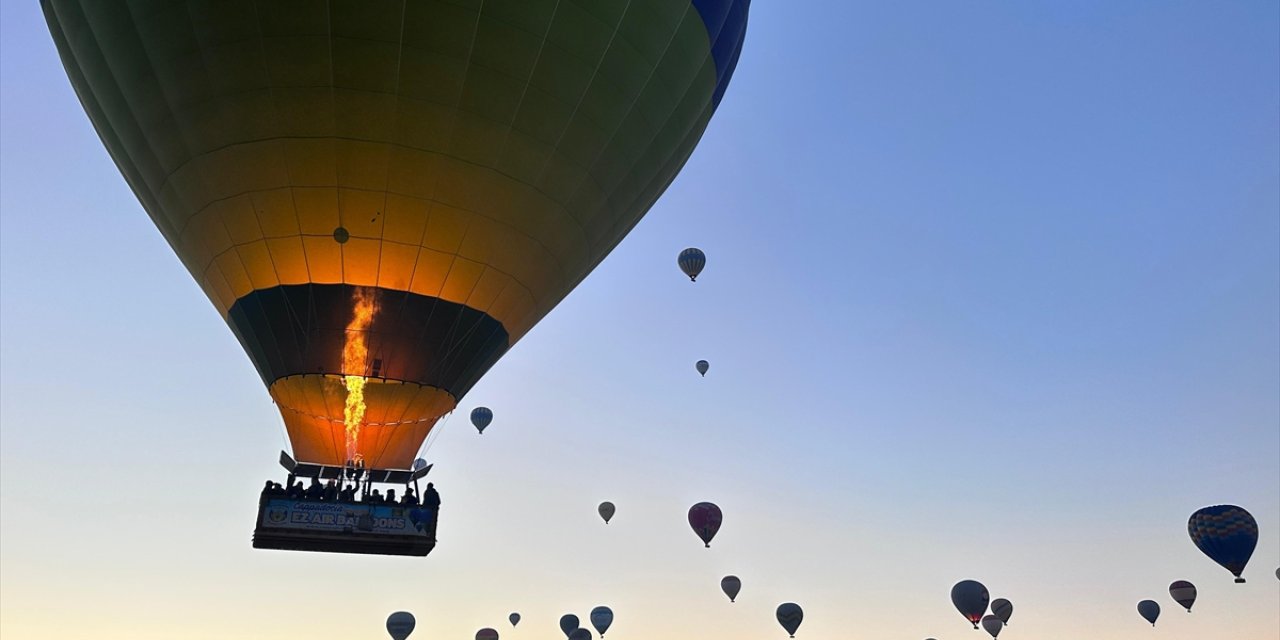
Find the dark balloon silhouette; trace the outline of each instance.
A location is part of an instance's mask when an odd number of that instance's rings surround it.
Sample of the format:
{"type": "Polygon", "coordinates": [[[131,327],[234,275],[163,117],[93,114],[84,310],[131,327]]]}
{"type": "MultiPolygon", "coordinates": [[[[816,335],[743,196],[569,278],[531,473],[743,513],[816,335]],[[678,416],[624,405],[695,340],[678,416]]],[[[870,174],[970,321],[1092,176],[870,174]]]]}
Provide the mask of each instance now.
{"type": "Polygon", "coordinates": [[[1188,532],[1196,546],[1207,556],[1233,574],[1237,583],[1245,583],[1241,575],[1256,547],[1259,533],[1256,521],[1250,513],[1241,507],[1230,505],[1217,505],[1203,508],[1195,512],[1188,521],[1188,532]]]}
{"type": "Polygon", "coordinates": [[[509,616],[510,623],[514,628],[518,624],[521,619],[521,614],[512,612],[509,616]]]}
{"type": "Polygon", "coordinates": [[[493,417],[492,411],[486,407],[476,407],[470,414],[471,421],[480,434],[492,423],[493,417]]]}
{"type": "Polygon", "coordinates": [[[793,638],[803,620],[803,611],[800,606],[794,603],[785,603],[778,606],[776,610],[776,617],[778,622],[788,633],[793,638]]]}
{"type": "Polygon", "coordinates": [[[1138,603],[1137,608],[1138,613],[1154,627],[1157,620],[1160,614],[1160,607],[1155,601],[1149,600],[1143,600],[1138,603]]]}
{"type": "Polygon", "coordinates": [[[598,507],[598,512],[607,525],[616,513],[616,507],[612,502],[604,501],[598,507]]]}
{"type": "Polygon", "coordinates": [[[709,362],[705,360],[700,360],[695,364],[695,368],[704,378],[709,369],[709,362]]]}
{"type": "Polygon", "coordinates": [[[723,518],[721,510],[717,505],[707,502],[700,502],[691,507],[688,513],[688,521],[693,530],[709,549],[711,542],[721,527],[723,518]]]}
{"type": "Polygon", "coordinates": [[[974,580],[965,580],[954,585],[951,591],[951,601],[960,613],[972,624],[974,629],[978,629],[980,621],[986,612],[989,601],[989,593],[985,586],[974,580]]]}
{"type": "Polygon", "coordinates": [[[1179,580],[1172,583],[1169,588],[1169,592],[1171,596],[1177,603],[1185,608],[1189,614],[1197,596],[1197,591],[1195,586],[1191,582],[1179,580]]]}
{"type": "Polygon", "coordinates": [[[394,640],[405,640],[414,630],[416,623],[414,616],[410,613],[401,611],[392,613],[388,618],[386,622],[386,627],[389,634],[394,640]]]}
{"type": "Polygon", "coordinates": [[[723,592],[730,598],[731,602],[736,602],[736,597],[739,593],[741,588],[741,580],[736,576],[731,575],[724,577],[721,581],[721,587],[723,592]]]}
{"type": "Polygon", "coordinates": [[[1007,626],[1013,612],[1013,606],[1009,600],[1001,598],[991,602],[991,612],[996,616],[1007,626]]]}
{"type": "Polygon", "coordinates": [[[611,609],[605,606],[600,606],[593,608],[589,615],[590,622],[603,639],[606,632],[613,622],[614,615],[611,609]]]}
{"type": "Polygon", "coordinates": [[[568,637],[574,630],[579,628],[580,622],[577,616],[573,614],[566,614],[559,619],[559,626],[563,633],[568,637]]]}

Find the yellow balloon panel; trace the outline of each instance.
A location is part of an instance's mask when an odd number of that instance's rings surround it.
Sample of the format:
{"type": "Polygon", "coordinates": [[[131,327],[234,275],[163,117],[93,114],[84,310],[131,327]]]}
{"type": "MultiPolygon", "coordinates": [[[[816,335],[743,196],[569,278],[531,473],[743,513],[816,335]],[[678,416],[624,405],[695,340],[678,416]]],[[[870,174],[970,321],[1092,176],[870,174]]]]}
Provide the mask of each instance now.
{"type": "MultiPolygon", "coordinates": [[[[363,390],[367,411],[356,438],[357,450],[370,468],[410,468],[420,446],[440,417],[454,409],[455,403],[450,395],[438,389],[419,385],[370,379],[363,390]]],[[[343,377],[334,375],[301,375],[282,378],[271,385],[270,392],[281,413],[297,460],[324,464],[343,464],[347,458],[346,444],[347,432],[343,417],[347,393],[343,377]]]]}

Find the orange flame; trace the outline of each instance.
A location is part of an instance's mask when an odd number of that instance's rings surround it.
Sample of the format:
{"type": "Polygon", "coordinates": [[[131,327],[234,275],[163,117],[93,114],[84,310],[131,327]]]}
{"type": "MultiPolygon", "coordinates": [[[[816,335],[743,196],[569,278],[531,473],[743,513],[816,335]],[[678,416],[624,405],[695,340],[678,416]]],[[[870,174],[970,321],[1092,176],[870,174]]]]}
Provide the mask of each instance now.
{"type": "Polygon", "coordinates": [[[348,373],[344,377],[347,395],[345,400],[344,417],[347,456],[348,460],[359,460],[358,439],[366,410],[364,391],[367,380],[363,375],[354,375],[350,372],[364,373],[368,354],[368,347],[366,341],[366,332],[377,310],[376,301],[372,291],[364,288],[356,287],[354,294],[354,305],[353,316],[346,328],[346,338],[343,351],[343,371],[348,373]]]}

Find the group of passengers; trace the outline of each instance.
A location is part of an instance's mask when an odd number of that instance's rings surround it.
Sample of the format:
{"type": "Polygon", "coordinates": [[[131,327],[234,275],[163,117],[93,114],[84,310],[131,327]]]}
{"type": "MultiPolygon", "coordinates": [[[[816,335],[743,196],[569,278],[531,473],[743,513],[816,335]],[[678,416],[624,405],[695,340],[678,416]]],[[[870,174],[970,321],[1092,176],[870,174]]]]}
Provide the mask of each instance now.
{"type": "Polygon", "coordinates": [[[377,489],[360,491],[356,485],[348,484],[341,489],[335,480],[330,479],[322,485],[317,477],[310,478],[310,485],[305,487],[301,480],[294,481],[292,474],[287,481],[287,488],[278,483],[268,480],[261,494],[262,499],[273,497],[284,497],[293,500],[324,502],[358,503],[375,505],[410,506],[421,505],[434,511],[438,509],[440,502],[440,497],[433,484],[428,483],[420,501],[413,487],[406,485],[403,495],[397,499],[395,489],[388,489],[385,495],[377,489]]]}

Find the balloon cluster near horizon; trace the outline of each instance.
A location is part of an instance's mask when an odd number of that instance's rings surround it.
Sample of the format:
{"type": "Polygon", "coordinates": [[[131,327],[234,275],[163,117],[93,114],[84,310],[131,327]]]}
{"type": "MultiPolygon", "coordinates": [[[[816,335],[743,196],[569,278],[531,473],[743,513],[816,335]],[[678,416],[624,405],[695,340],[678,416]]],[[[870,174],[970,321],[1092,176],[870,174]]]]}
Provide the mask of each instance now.
{"type": "Polygon", "coordinates": [[[577,3],[537,0],[508,3],[404,3],[402,11],[373,11],[357,0],[316,3],[203,3],[198,20],[183,0],[155,0],[142,12],[123,1],[41,0],[44,14],[71,83],[103,143],[148,214],[245,349],[281,414],[297,461],[331,466],[361,458],[370,469],[407,469],[439,418],[452,410],[487,370],[597,266],[648,211],[688,160],[730,83],[745,35],[750,0],[632,0],[634,10],[585,13],[577,3]],[[448,37],[448,33],[493,33],[476,39],[448,37]]]}

